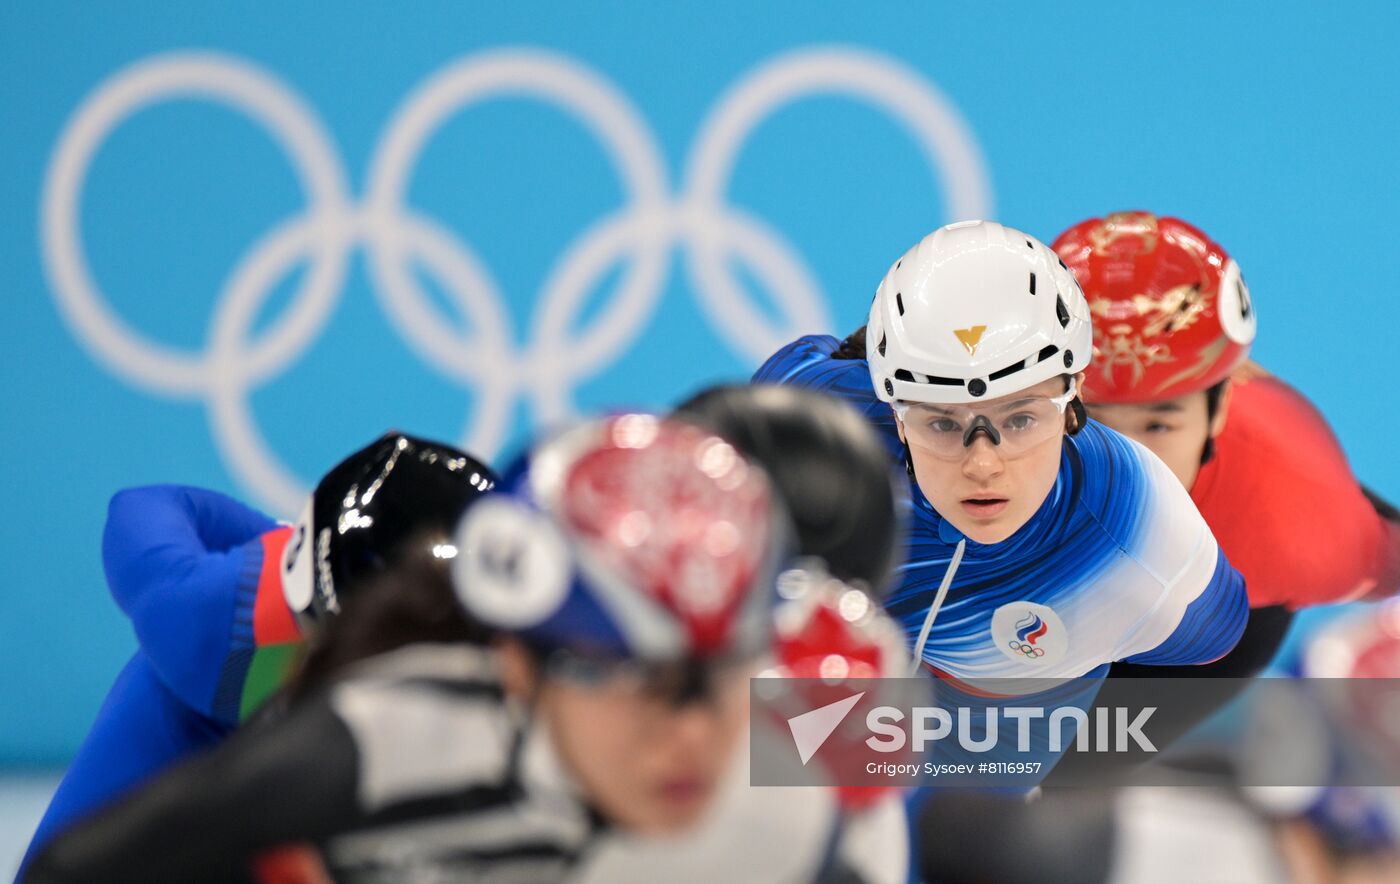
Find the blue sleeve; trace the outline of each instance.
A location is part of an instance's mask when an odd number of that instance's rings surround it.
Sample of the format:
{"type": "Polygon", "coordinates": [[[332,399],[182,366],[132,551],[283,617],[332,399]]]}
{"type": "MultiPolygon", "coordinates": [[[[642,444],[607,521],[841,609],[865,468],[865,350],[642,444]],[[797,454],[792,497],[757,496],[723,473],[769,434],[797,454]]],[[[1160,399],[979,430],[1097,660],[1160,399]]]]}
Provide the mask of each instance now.
{"type": "MultiPolygon", "coordinates": [[[[272,519],[217,492],[182,486],[148,486],[121,491],[112,499],[103,538],[103,563],[109,586],[118,605],[131,619],[144,656],[156,676],[183,704],[204,715],[214,715],[220,679],[236,635],[251,631],[250,613],[240,599],[253,598],[262,565],[261,535],[277,526],[272,519]]],[[[236,709],[218,711],[229,724],[236,722],[236,709]]]]}
{"type": "Polygon", "coordinates": [[[229,729],[191,711],[160,681],[145,654],[138,651],[123,669],[108,694],[89,733],[56,790],[32,840],[24,862],[53,835],[178,760],[223,739],[229,729]]]}
{"type": "Polygon", "coordinates": [[[876,430],[893,458],[901,463],[905,457],[903,444],[899,439],[892,408],[877,397],[871,383],[868,364],[865,359],[834,359],[831,355],[841,343],[834,337],[825,335],[803,336],[776,352],[754,374],[752,380],[756,383],[790,384],[829,393],[842,399],[861,413],[876,430]]]}
{"type": "Polygon", "coordinates": [[[1128,657],[1128,662],[1152,665],[1191,665],[1209,663],[1222,658],[1235,647],[1244,631],[1248,621],[1248,605],[1244,577],[1230,565],[1224,553],[1219,551],[1214,572],[1206,589],[1187,606],[1184,616],[1166,641],[1149,651],[1128,657]]]}

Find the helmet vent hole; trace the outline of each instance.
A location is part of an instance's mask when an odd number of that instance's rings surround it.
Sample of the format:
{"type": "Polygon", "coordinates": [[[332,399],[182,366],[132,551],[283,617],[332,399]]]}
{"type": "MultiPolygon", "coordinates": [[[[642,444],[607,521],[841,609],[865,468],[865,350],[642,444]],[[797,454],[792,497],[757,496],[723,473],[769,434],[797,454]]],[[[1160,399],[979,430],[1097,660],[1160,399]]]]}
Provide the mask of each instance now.
{"type": "Polygon", "coordinates": [[[896,304],[899,315],[903,317],[905,310],[902,301],[902,293],[898,292],[896,294],[896,304]]]}
{"type": "Polygon", "coordinates": [[[1069,269],[1064,262],[1062,258],[1057,258],[1060,267],[1068,272],[1069,269]]]}
{"type": "Polygon", "coordinates": [[[1033,297],[1036,293],[1036,289],[1037,281],[1036,274],[1032,271],[1029,275],[1029,292],[1033,297]]]}
{"type": "Polygon", "coordinates": [[[1034,246],[1032,242],[1028,239],[1027,238],[1026,243],[1027,247],[1033,250],[1034,246]]]}
{"type": "Polygon", "coordinates": [[[1054,345],[1047,345],[1034,356],[1007,366],[991,373],[987,377],[988,382],[994,382],[1009,376],[1023,369],[1037,364],[1054,355],[1060,349],[1054,345]]]}
{"type": "Polygon", "coordinates": [[[964,386],[964,381],[960,379],[925,375],[917,375],[906,369],[897,369],[894,373],[895,379],[911,383],[945,386],[964,386]]]}
{"type": "Polygon", "coordinates": [[[882,358],[886,355],[886,345],[887,339],[883,332],[877,347],[877,351],[882,358]]]}
{"type": "Polygon", "coordinates": [[[1070,319],[1070,315],[1061,295],[1057,294],[1056,303],[1056,312],[1057,318],[1062,328],[1067,328],[1070,319]]]}
{"type": "Polygon", "coordinates": [[[1013,374],[1021,370],[1026,367],[1026,361],[1021,361],[993,372],[988,377],[988,381],[996,381],[1013,374]]]}

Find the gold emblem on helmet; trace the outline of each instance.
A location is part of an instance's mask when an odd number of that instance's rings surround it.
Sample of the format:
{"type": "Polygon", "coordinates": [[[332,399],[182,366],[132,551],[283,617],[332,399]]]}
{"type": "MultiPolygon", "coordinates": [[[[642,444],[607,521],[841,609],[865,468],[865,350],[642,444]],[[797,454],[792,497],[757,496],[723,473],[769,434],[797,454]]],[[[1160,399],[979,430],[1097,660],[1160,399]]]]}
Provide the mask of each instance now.
{"type": "Polygon", "coordinates": [[[1101,256],[1107,255],[1114,244],[1123,237],[1131,237],[1138,240],[1137,255],[1149,254],[1155,250],[1159,236],[1157,220],[1155,215],[1145,212],[1118,212],[1108,216],[1088,233],[1094,253],[1101,256]]]}
{"type": "Polygon", "coordinates": [[[1199,287],[1191,284],[1182,284],[1156,295],[1138,294],[1128,299],[1114,301],[1106,298],[1094,298],[1089,303],[1091,314],[1104,320],[1146,319],[1143,328],[1143,335],[1148,338],[1175,333],[1193,325],[1203,313],[1208,312],[1210,306],[1206,297],[1199,287]]]}
{"type": "Polygon", "coordinates": [[[1159,393],[1178,383],[1189,379],[1201,377],[1214,365],[1230,343],[1227,336],[1222,335],[1200,351],[1194,363],[1168,378],[1159,384],[1155,392],[1159,393]]]}
{"type": "MultiPolygon", "coordinates": [[[[1115,301],[1102,298],[1090,300],[1091,314],[1105,321],[1095,325],[1095,354],[1105,380],[1112,382],[1114,368],[1125,367],[1130,370],[1132,385],[1139,383],[1150,366],[1176,360],[1167,339],[1173,334],[1192,326],[1211,306],[1197,285],[1183,284],[1154,296],[1139,293],[1131,298],[1115,301]],[[1136,333],[1132,324],[1120,320],[1135,319],[1143,322],[1140,331],[1136,333]]],[[[1170,384],[1189,376],[1197,369],[1193,368],[1171,378],[1170,384]]]]}
{"type": "Polygon", "coordinates": [[[1174,360],[1170,347],[1161,341],[1147,342],[1142,336],[1131,334],[1131,326],[1116,326],[1104,334],[1095,329],[1095,360],[1106,382],[1112,384],[1114,380],[1114,368],[1125,367],[1130,370],[1132,386],[1138,384],[1150,366],[1174,360]]]}
{"type": "Polygon", "coordinates": [[[954,330],[954,334],[970,355],[974,355],[981,338],[987,327],[986,325],[977,325],[969,328],[954,330]]]}

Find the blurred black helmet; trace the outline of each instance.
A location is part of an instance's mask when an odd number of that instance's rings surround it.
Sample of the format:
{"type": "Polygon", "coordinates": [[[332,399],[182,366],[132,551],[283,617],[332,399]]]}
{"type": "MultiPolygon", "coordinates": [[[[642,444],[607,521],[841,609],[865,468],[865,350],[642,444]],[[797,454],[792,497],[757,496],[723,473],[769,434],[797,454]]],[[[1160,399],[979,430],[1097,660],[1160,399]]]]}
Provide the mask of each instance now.
{"type": "Polygon", "coordinates": [[[282,584],[287,601],[305,631],[338,614],[347,596],[356,593],[367,578],[386,570],[397,558],[410,538],[415,547],[436,542],[449,543],[456,523],[469,504],[492,489],[498,479],[490,468],[474,457],[451,446],[391,431],[334,466],[319,482],[296,525],[282,558],[282,584]]]}
{"type": "Polygon", "coordinates": [[[789,509],[798,537],[799,555],[821,559],[832,575],[848,583],[858,584],[878,598],[883,596],[902,549],[902,523],[890,456],[862,415],[837,398],[803,388],[759,384],[709,387],[677,407],[675,415],[716,432],[767,471],[789,509]]]}

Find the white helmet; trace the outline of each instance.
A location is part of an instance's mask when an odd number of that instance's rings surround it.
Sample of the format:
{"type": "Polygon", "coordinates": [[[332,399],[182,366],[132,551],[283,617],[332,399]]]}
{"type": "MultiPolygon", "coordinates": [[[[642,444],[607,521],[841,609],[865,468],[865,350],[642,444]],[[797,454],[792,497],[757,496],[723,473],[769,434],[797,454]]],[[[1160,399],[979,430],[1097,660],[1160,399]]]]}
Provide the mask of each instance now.
{"type": "Polygon", "coordinates": [[[1087,301],[1072,274],[1054,252],[1031,236],[993,222],[964,221],[937,229],[902,256],[887,273],[874,298],[867,327],[866,347],[872,382],[879,399],[888,402],[967,403],[1014,393],[1061,374],[1075,374],[1089,367],[1092,359],[1092,329],[1087,301]]]}

